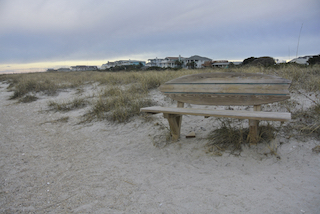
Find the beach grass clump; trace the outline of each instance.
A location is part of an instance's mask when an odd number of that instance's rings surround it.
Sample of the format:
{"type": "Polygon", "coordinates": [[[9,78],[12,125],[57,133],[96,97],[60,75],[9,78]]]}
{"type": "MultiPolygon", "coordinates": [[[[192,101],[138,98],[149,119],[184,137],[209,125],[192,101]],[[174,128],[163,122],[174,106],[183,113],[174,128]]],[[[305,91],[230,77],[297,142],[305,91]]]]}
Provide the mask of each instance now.
{"type": "Polygon", "coordinates": [[[309,108],[305,110],[299,110],[301,111],[294,112],[292,118],[295,119],[296,123],[292,124],[290,124],[287,128],[289,133],[290,132],[294,131],[298,131],[300,137],[306,137],[308,136],[317,138],[315,139],[320,139],[320,102],[318,102],[309,108]]]}
{"type": "MultiPolygon", "coordinates": [[[[230,151],[231,154],[240,154],[243,145],[250,145],[249,138],[249,128],[242,127],[242,120],[236,120],[240,123],[236,123],[235,119],[219,119],[220,123],[219,128],[215,129],[209,133],[208,137],[207,150],[208,153],[212,153],[216,155],[222,155],[222,152],[226,151],[230,151]]],[[[275,132],[277,131],[275,127],[269,124],[265,125],[258,126],[258,132],[259,134],[257,143],[269,142],[275,138],[275,132]]]]}
{"type": "Polygon", "coordinates": [[[37,97],[33,95],[27,95],[19,99],[19,102],[26,103],[34,102],[34,101],[38,100],[38,97],[37,97]]]}
{"type": "Polygon", "coordinates": [[[128,89],[122,89],[116,86],[107,89],[102,93],[100,95],[97,101],[93,105],[91,109],[85,116],[85,121],[91,121],[95,119],[99,119],[100,120],[104,119],[115,122],[126,122],[132,117],[136,115],[140,114],[140,108],[152,105],[152,101],[145,96],[148,96],[144,93],[136,93],[128,89]]]}
{"type": "Polygon", "coordinates": [[[12,89],[14,93],[13,94],[10,98],[11,99],[21,98],[29,93],[32,93],[43,92],[48,95],[52,95],[56,93],[57,87],[55,83],[48,79],[42,80],[30,79],[26,79],[19,82],[19,83],[15,85],[13,89],[12,89]]]}
{"type": "Polygon", "coordinates": [[[89,103],[90,102],[85,99],[87,98],[75,98],[69,101],[56,102],[51,100],[48,103],[49,110],[54,111],[69,111],[86,107],[89,103]]]}
{"type": "Polygon", "coordinates": [[[320,66],[304,67],[293,65],[289,65],[277,70],[274,70],[276,74],[277,75],[290,80],[292,81],[291,87],[290,87],[292,91],[297,90],[303,90],[307,92],[319,92],[320,90],[320,66]]]}
{"type": "Polygon", "coordinates": [[[32,73],[18,74],[2,75],[0,80],[9,83],[8,90],[12,91],[13,95],[9,99],[18,99],[30,93],[37,93],[41,92],[47,95],[52,95],[56,94],[59,89],[74,88],[78,87],[83,85],[92,83],[92,80],[94,76],[94,72],[42,72],[38,73],[32,73]]]}
{"type": "Polygon", "coordinates": [[[162,84],[168,80],[168,77],[167,72],[160,72],[162,73],[156,72],[149,72],[145,74],[140,78],[140,81],[139,81],[143,89],[146,91],[157,88],[162,84]]]}

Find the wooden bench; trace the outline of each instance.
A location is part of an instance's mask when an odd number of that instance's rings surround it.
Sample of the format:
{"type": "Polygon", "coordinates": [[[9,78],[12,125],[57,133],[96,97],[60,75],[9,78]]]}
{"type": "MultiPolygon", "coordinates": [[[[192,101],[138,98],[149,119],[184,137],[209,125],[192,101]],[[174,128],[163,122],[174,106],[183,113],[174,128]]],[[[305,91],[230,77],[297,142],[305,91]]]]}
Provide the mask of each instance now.
{"type": "Polygon", "coordinates": [[[292,81],[275,76],[260,74],[238,73],[205,73],[201,74],[197,74],[184,76],[167,82],[160,86],[160,91],[171,98],[177,101],[177,107],[162,107],[158,106],[142,108],[139,111],[150,113],[162,113],[168,120],[173,141],[179,140],[182,120],[182,115],[193,115],[209,117],[224,117],[242,119],[249,119],[249,134],[251,143],[256,143],[259,135],[258,130],[258,125],[260,120],[273,121],[280,121],[282,122],[291,120],[291,114],[286,112],[265,112],[261,111],[261,105],[285,100],[290,98],[288,89],[292,81]],[[184,108],[184,103],[203,105],[230,106],[253,106],[253,111],[225,110],[214,110],[194,108],[184,108]]]}

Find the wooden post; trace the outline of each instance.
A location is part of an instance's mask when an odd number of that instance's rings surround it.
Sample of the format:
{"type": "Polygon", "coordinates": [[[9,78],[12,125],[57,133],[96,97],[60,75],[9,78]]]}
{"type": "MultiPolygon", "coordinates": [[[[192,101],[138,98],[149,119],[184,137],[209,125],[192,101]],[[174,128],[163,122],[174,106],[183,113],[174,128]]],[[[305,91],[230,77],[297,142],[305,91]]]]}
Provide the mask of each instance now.
{"type": "MultiPolygon", "coordinates": [[[[250,144],[257,144],[259,137],[258,129],[259,121],[260,120],[255,120],[249,119],[249,134],[248,136],[250,144]]],[[[256,111],[261,111],[261,105],[254,105],[254,106],[253,110],[256,111]]]]}
{"type": "MultiPolygon", "coordinates": [[[[178,123],[180,128],[179,129],[179,137],[180,135],[181,126],[182,120],[182,115],[180,115],[178,121],[179,119],[178,123]]],[[[184,103],[179,101],[177,101],[177,107],[180,108],[184,108],[184,103]]]]}
{"type": "MultiPolygon", "coordinates": [[[[176,141],[180,138],[181,126],[182,119],[182,115],[174,114],[164,114],[164,117],[167,118],[169,123],[171,135],[172,137],[172,141],[176,141]]],[[[177,102],[177,106],[178,108],[182,108],[184,107],[184,103],[182,102],[177,102]]]]}

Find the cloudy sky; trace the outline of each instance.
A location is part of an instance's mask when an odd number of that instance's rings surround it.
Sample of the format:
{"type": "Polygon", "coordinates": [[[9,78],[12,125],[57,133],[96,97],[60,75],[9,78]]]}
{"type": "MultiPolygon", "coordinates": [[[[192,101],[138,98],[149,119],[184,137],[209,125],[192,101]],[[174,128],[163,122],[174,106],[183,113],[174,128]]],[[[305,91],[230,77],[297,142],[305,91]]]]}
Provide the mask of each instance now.
{"type": "Polygon", "coordinates": [[[0,0],[0,72],[26,69],[41,69],[51,67],[66,67],[78,64],[101,66],[104,62],[123,59],[145,60],[156,57],[161,58],[180,55],[184,57],[198,55],[214,59],[242,60],[249,57],[270,56],[288,61],[296,56],[300,31],[301,31],[298,56],[320,54],[320,0],[314,0],[207,0],[53,0],[0,0]]]}

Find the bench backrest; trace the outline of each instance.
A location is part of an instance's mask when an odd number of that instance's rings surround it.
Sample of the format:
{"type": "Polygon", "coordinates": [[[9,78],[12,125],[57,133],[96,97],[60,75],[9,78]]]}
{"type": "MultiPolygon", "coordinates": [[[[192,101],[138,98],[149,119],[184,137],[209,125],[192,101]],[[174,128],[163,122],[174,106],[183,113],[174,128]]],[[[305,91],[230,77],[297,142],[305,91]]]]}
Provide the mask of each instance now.
{"type": "Polygon", "coordinates": [[[206,73],[189,75],[180,77],[167,82],[160,86],[160,91],[171,98],[178,101],[186,103],[202,105],[258,105],[276,102],[288,99],[290,98],[289,89],[291,81],[286,79],[271,75],[248,73],[233,73],[227,72],[225,73],[206,73]]]}

